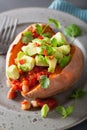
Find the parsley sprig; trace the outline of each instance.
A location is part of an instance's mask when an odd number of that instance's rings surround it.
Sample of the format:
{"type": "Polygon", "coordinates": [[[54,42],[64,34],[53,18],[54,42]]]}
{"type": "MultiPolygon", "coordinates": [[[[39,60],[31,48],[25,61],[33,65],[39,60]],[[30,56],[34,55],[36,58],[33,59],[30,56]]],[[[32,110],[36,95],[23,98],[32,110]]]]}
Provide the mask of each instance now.
{"type": "Polygon", "coordinates": [[[62,118],[65,118],[73,113],[75,107],[78,99],[80,99],[84,97],[86,93],[83,89],[79,88],[75,90],[74,90],[70,96],[71,99],[75,99],[74,100],[73,104],[66,107],[62,106],[57,106],[56,108],[56,112],[62,116],[62,118]]]}

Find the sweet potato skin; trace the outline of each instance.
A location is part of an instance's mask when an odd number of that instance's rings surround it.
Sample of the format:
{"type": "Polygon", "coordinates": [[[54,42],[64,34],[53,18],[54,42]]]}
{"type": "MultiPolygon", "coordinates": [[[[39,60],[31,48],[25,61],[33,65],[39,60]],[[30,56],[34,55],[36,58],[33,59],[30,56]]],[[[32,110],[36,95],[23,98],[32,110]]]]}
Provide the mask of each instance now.
{"type": "Polygon", "coordinates": [[[26,93],[25,97],[33,99],[38,98],[46,98],[54,95],[64,91],[72,87],[72,86],[80,77],[83,69],[84,61],[83,55],[81,51],[78,47],[75,46],[75,51],[70,62],[61,72],[62,73],[60,73],[56,75],[51,78],[50,79],[50,84],[48,88],[46,89],[41,88],[41,86],[39,85],[34,89],[31,91],[27,93],[26,93]]]}
{"type": "MultiPolygon", "coordinates": [[[[33,90],[27,93],[23,94],[23,96],[29,99],[44,98],[46,98],[54,95],[64,91],[72,87],[72,86],[80,77],[83,69],[84,63],[84,59],[81,49],[73,45],[75,49],[70,62],[69,63],[61,72],[55,75],[50,77],[50,84],[48,88],[46,89],[41,88],[40,84],[36,86],[33,90]]],[[[6,70],[7,68],[7,67],[14,63],[14,59],[15,59],[19,50],[19,49],[22,45],[21,41],[22,33],[28,30],[32,30],[33,27],[34,29],[34,25],[32,25],[30,26],[22,32],[19,34],[18,35],[14,41],[9,48],[6,59],[6,70]]],[[[46,31],[50,30],[48,31],[53,35],[55,34],[53,30],[49,27],[48,27],[46,31]]],[[[8,79],[7,79],[8,81],[10,80],[8,79]]]]}

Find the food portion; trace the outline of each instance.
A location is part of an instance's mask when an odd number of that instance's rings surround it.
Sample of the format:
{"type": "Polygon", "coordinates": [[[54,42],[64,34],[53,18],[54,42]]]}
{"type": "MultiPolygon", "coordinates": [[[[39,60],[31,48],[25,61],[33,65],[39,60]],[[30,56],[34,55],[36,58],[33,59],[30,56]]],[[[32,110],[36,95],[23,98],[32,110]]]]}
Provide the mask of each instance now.
{"type": "MultiPolygon", "coordinates": [[[[83,59],[83,55],[81,49],[71,44],[69,44],[63,33],[59,32],[54,32],[54,30],[47,24],[36,23],[31,25],[18,35],[13,42],[9,48],[6,59],[6,67],[7,85],[9,86],[9,90],[7,96],[10,99],[14,99],[19,91],[23,97],[30,99],[28,100],[36,100],[40,98],[47,98],[64,91],[70,88],[79,78],[82,72],[84,62],[83,59]]],[[[23,103],[22,101],[22,109],[30,108],[31,105],[25,99],[23,103]],[[26,107],[25,103],[26,104],[28,105],[26,107]]],[[[59,27],[59,23],[56,23],[56,26],[59,27]]],[[[56,22],[51,19],[49,20],[55,23],[56,22]]],[[[45,109],[46,106],[42,108],[45,109]]]]}

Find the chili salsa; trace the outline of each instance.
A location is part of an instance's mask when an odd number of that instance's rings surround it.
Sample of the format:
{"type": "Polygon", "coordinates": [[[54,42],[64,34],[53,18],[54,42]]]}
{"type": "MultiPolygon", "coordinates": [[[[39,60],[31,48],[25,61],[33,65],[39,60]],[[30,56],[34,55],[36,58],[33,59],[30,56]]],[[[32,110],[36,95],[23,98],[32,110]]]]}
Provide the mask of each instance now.
{"type": "MultiPolygon", "coordinates": [[[[37,23],[33,25],[28,29],[29,30],[23,32],[21,36],[21,38],[19,42],[16,46],[18,46],[18,50],[14,50],[15,44],[12,51],[13,52],[11,58],[9,66],[6,71],[6,74],[8,78],[11,85],[10,90],[8,90],[16,93],[17,92],[21,92],[22,95],[30,91],[35,88],[36,85],[40,83],[40,77],[43,76],[44,76],[50,80],[50,77],[61,72],[64,67],[70,62],[72,56],[71,52],[72,53],[73,48],[72,46],[68,44],[67,40],[64,35],[60,32],[55,33],[49,26],[37,23]],[[13,54],[15,53],[16,55],[13,54]]],[[[16,97],[14,96],[10,97],[12,98],[16,97]]],[[[48,85],[49,87],[49,84],[48,85]]]]}

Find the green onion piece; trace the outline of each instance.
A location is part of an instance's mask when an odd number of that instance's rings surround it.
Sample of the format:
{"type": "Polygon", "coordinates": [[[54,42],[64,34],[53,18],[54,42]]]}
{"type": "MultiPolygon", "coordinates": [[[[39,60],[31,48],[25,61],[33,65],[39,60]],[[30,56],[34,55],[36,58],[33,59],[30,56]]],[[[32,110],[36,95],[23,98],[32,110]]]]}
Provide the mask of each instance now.
{"type": "Polygon", "coordinates": [[[44,104],[41,110],[41,117],[46,118],[49,111],[49,106],[46,104],[44,104]]]}

